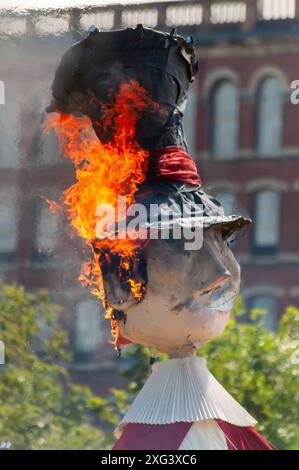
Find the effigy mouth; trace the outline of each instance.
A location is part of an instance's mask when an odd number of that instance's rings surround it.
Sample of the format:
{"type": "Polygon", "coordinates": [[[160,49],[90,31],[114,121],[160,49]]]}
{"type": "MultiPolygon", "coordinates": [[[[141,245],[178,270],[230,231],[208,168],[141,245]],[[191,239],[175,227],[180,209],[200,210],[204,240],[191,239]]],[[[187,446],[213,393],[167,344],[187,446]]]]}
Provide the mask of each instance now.
{"type": "Polygon", "coordinates": [[[223,288],[221,288],[217,291],[214,291],[210,299],[210,305],[208,306],[209,310],[212,310],[220,312],[224,312],[231,311],[233,308],[237,298],[239,294],[239,290],[226,289],[222,292],[223,288]]]}
{"type": "Polygon", "coordinates": [[[205,312],[226,312],[231,311],[234,305],[239,293],[239,289],[232,289],[232,287],[228,285],[224,285],[224,286],[214,289],[208,292],[205,292],[201,295],[200,300],[198,300],[192,296],[185,301],[178,304],[171,310],[179,312],[186,310],[193,314],[197,314],[205,312]]]}

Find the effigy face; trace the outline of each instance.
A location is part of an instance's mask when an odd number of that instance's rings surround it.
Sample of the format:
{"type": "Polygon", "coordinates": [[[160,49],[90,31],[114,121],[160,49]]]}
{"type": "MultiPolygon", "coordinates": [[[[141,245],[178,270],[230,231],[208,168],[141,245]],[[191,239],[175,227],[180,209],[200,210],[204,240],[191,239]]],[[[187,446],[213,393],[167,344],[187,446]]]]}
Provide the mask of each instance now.
{"type": "Polygon", "coordinates": [[[105,279],[107,302],[116,309],[122,310],[124,317],[117,322],[122,336],[135,343],[153,347],[174,357],[189,356],[194,355],[203,344],[221,334],[227,324],[240,287],[240,267],[227,243],[222,237],[221,229],[216,226],[204,230],[203,245],[199,250],[185,250],[184,240],[151,240],[144,252],[146,261],[147,281],[146,294],[141,302],[136,303],[132,297],[125,298],[122,290],[117,284],[117,278],[113,283],[110,276],[105,279]]]}

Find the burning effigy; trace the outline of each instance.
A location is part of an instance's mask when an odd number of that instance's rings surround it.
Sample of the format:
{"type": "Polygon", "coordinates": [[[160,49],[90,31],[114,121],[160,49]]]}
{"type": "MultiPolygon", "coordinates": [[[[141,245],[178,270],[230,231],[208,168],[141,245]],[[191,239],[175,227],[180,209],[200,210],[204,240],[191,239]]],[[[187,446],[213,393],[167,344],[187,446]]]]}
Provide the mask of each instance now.
{"type": "Polygon", "coordinates": [[[205,191],[196,165],[189,153],[182,122],[189,88],[199,68],[192,39],[178,36],[175,30],[167,33],[139,26],[135,28],[100,33],[95,27],[87,37],[70,48],[63,57],[57,69],[52,88],[53,100],[49,108],[44,130],[55,129],[64,155],[73,162],[76,174],[76,183],[64,191],[63,198],[72,226],[89,247],[93,256],[83,264],[80,279],[102,303],[110,320],[116,349],[131,343],[152,347],[169,355],[169,360],[153,364],[152,372],[116,431],[118,439],[114,450],[145,449],[272,449],[252,427],[257,422],[223,388],[207,369],[205,359],[197,357],[196,353],[205,343],[220,335],[227,324],[240,288],[240,267],[229,246],[228,239],[252,221],[239,215],[226,214],[220,202],[205,191]]]}

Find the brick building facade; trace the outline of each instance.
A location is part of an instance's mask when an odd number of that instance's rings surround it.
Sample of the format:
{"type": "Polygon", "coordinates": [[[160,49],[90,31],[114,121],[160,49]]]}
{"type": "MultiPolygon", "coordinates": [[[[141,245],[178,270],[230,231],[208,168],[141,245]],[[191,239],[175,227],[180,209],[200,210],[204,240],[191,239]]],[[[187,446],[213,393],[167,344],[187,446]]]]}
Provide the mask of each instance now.
{"type": "Polygon", "coordinates": [[[287,305],[299,305],[299,223],[298,216],[299,138],[297,127],[298,105],[292,104],[291,95],[294,91],[290,86],[299,76],[299,39],[291,20],[271,21],[252,24],[249,35],[247,31],[223,31],[219,41],[219,31],[210,32],[210,40],[207,45],[205,35],[198,35],[199,53],[201,63],[196,92],[196,156],[203,179],[228,207],[241,211],[253,219],[253,223],[249,230],[236,241],[235,249],[242,266],[243,292],[247,305],[269,309],[266,321],[270,328],[274,328],[278,317],[287,305]]]}
{"type": "Polygon", "coordinates": [[[270,328],[275,328],[277,317],[287,304],[299,304],[299,227],[298,206],[299,184],[299,133],[297,129],[299,106],[291,103],[291,82],[299,78],[299,3],[294,0],[234,1],[206,1],[158,2],[140,6],[62,10],[48,12],[46,16],[36,10],[16,17],[0,11],[0,80],[5,87],[5,104],[0,106],[0,257],[2,278],[21,283],[33,291],[40,287],[48,288],[54,300],[63,305],[62,325],[69,331],[75,356],[74,371],[78,378],[93,383],[96,379],[95,371],[101,368],[101,381],[111,383],[111,378],[103,373],[103,369],[110,370],[115,363],[113,351],[106,343],[109,338],[109,326],[100,321],[98,304],[77,281],[81,263],[89,254],[70,229],[62,213],[52,216],[43,198],[55,199],[74,180],[72,166],[61,156],[54,135],[44,136],[41,130],[41,117],[50,97],[49,91],[54,72],[60,57],[70,44],[86,34],[87,27],[94,23],[103,29],[131,26],[142,21],[145,25],[167,30],[174,24],[182,34],[193,34],[200,59],[200,72],[193,87],[185,121],[191,149],[206,187],[221,199],[228,210],[235,210],[253,218],[254,224],[235,241],[235,250],[243,269],[243,293],[248,307],[257,306],[269,309],[266,321],[270,328]]]}

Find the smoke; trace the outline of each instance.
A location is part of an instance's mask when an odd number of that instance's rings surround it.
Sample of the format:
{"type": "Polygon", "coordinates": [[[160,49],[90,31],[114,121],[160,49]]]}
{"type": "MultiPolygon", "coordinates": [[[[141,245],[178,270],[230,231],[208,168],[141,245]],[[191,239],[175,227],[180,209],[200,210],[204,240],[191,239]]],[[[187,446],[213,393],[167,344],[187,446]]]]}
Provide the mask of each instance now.
{"type": "MultiPolygon", "coordinates": [[[[87,298],[88,294],[78,282],[81,261],[89,255],[70,228],[64,214],[59,208],[56,214],[50,213],[46,199],[57,201],[63,189],[74,182],[73,166],[61,155],[55,133],[44,135],[42,131],[42,123],[45,110],[51,99],[51,86],[55,71],[62,55],[77,40],[71,33],[63,34],[59,23],[50,25],[53,31],[55,25],[57,35],[31,35],[26,14],[20,12],[16,20],[11,15],[0,16],[0,82],[4,91],[4,103],[0,105],[0,246],[1,278],[23,284],[32,291],[41,287],[49,289],[53,298],[63,305],[63,323],[69,324],[74,313],[76,304],[87,298]]],[[[107,331],[103,342],[111,336],[107,331]]],[[[100,314],[100,306],[97,302],[97,307],[100,314]]],[[[0,9],[7,5],[1,3],[0,9]]],[[[5,2],[12,6],[14,2],[5,2]]],[[[45,32],[48,23],[44,23],[45,32]]],[[[22,7],[28,6],[23,2],[22,7]]]]}

